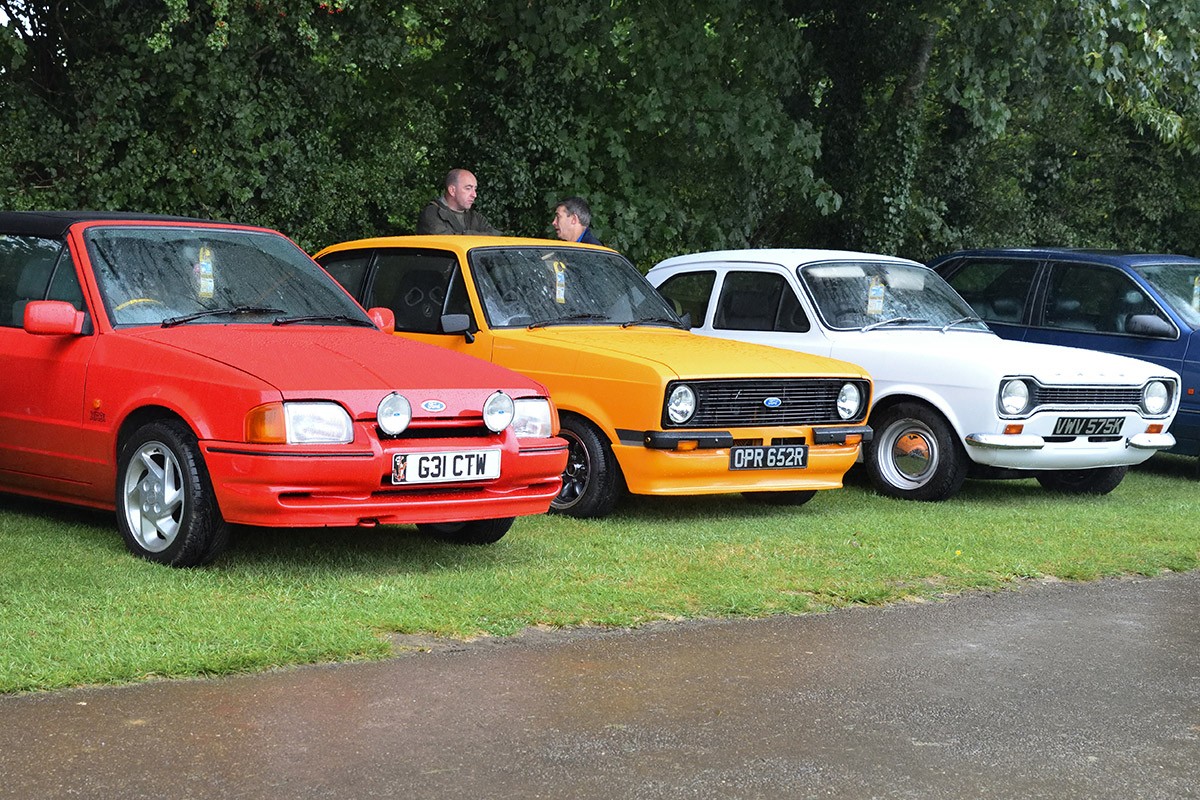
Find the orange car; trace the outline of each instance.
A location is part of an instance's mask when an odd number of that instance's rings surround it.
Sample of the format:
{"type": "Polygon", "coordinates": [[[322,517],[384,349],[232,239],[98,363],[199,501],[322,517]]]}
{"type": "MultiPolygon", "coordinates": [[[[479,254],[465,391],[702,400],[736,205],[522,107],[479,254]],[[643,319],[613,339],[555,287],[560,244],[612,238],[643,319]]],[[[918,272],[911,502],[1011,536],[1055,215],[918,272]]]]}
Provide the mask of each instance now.
{"type": "Polygon", "coordinates": [[[623,486],[635,494],[680,495],[740,492],[768,502],[799,504],[811,498],[815,490],[838,488],[871,429],[865,425],[872,384],[863,369],[841,361],[740,342],[714,340],[691,333],[668,304],[627,259],[607,248],[545,240],[470,236],[417,236],[368,239],[334,245],[319,252],[315,258],[360,301],[394,310],[398,335],[484,358],[522,373],[547,386],[560,413],[561,434],[571,445],[562,488],[551,509],[580,517],[601,516],[612,510],[623,486]]]}

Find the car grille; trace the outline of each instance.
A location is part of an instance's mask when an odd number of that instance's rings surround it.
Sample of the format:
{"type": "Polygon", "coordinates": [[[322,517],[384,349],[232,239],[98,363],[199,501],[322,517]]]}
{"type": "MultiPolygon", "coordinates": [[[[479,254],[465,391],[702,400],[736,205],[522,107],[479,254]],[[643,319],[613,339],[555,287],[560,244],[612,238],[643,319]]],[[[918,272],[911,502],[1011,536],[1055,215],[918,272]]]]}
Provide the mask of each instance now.
{"type": "Polygon", "coordinates": [[[806,378],[802,379],[770,379],[683,381],[672,383],[667,388],[667,397],[675,384],[686,383],[696,393],[697,409],[693,417],[682,426],[671,423],[664,413],[664,427],[710,428],[725,427],[774,427],[804,425],[839,424],[861,422],[869,396],[869,385],[867,381],[836,378],[806,378]],[[841,388],[848,382],[857,383],[863,394],[864,412],[856,420],[843,420],[837,413],[836,404],[841,388]],[[766,404],[771,397],[780,401],[777,407],[771,408],[766,404]]]}
{"type": "Polygon", "coordinates": [[[1071,407],[1094,407],[1098,406],[1119,407],[1138,407],[1141,401],[1142,393],[1141,387],[1063,386],[1048,386],[1036,385],[1033,392],[1033,405],[1038,406],[1071,407]]]}

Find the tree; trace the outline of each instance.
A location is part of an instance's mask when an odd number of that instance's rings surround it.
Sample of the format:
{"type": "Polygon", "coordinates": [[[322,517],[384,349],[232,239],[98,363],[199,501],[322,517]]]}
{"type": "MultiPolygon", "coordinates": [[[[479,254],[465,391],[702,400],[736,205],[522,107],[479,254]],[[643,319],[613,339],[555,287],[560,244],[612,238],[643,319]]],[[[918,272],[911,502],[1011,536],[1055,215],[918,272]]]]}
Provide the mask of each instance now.
{"type": "Polygon", "coordinates": [[[9,1],[5,7],[10,19],[0,40],[0,66],[7,79],[0,90],[0,107],[10,145],[0,157],[0,189],[9,208],[96,207],[225,218],[280,227],[310,249],[344,235],[373,234],[407,225],[415,216],[427,143],[437,136],[438,120],[426,98],[405,90],[397,67],[409,59],[426,57],[422,18],[386,3],[357,2],[355,14],[343,13],[344,5],[299,1],[202,3],[100,0],[34,3],[9,1]]]}

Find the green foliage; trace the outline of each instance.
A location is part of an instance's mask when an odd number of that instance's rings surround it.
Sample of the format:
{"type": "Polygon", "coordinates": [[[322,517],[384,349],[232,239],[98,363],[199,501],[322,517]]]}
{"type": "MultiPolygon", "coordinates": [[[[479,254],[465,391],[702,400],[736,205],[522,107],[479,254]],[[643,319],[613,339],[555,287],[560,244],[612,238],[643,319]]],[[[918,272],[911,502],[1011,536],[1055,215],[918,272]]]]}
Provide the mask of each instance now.
{"type": "Polygon", "coordinates": [[[6,138],[0,153],[0,205],[6,208],[97,207],[222,217],[279,227],[309,249],[352,236],[408,232],[450,167],[469,167],[481,178],[479,206],[501,229],[549,237],[552,206],[565,195],[582,194],[592,203],[598,234],[645,266],[662,256],[712,247],[818,245],[880,250],[924,257],[964,244],[1101,243],[1158,250],[1196,250],[1196,194],[1187,178],[1200,155],[1196,129],[1200,108],[1200,6],[1142,0],[1082,0],[1076,3],[933,0],[843,2],[832,0],[718,0],[698,5],[612,0],[530,3],[523,0],[435,0],[398,4],[375,0],[87,0],[67,5],[38,0],[0,0],[0,115],[6,138]]]}
{"type": "Polygon", "coordinates": [[[481,0],[464,4],[466,20],[449,35],[447,51],[476,54],[458,65],[453,102],[464,110],[455,158],[476,170],[484,190],[484,205],[504,229],[546,236],[555,201],[576,193],[590,199],[600,237],[642,261],[699,248],[741,245],[762,236],[764,222],[798,204],[833,201],[827,187],[813,177],[812,165],[819,153],[819,137],[810,122],[789,118],[782,100],[800,78],[807,51],[800,30],[782,15],[776,3],[720,0],[698,6],[590,0],[568,4],[497,4],[481,0]]]}
{"type": "Polygon", "coordinates": [[[95,1],[70,5],[71,13],[52,28],[48,23],[9,49],[2,68],[12,77],[0,92],[9,144],[0,174],[7,208],[83,207],[136,210],[228,218],[282,228],[310,248],[343,234],[375,233],[403,224],[415,214],[417,174],[437,125],[423,98],[399,91],[392,67],[413,52],[414,21],[383,3],[360,3],[358,14],[348,15],[324,4],[298,2],[189,4],[172,1],[166,24],[147,11],[159,4],[95,1]]]}

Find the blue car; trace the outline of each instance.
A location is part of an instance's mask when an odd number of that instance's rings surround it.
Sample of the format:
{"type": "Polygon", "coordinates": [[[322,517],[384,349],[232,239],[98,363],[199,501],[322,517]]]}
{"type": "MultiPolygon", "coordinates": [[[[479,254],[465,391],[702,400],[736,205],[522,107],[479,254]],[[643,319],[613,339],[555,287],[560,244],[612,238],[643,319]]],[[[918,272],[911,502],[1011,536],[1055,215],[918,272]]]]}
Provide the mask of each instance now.
{"type": "Polygon", "coordinates": [[[961,294],[991,329],[1004,338],[1077,347],[1135,357],[1171,368],[1182,375],[1181,403],[1171,430],[1178,442],[1171,452],[1200,456],[1200,349],[1200,259],[1187,256],[1050,248],[1044,249],[981,249],[960,251],[937,258],[929,264],[961,294]]]}

